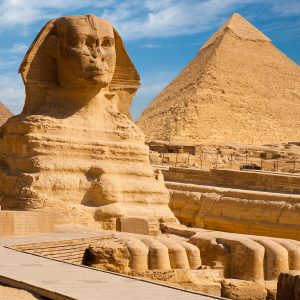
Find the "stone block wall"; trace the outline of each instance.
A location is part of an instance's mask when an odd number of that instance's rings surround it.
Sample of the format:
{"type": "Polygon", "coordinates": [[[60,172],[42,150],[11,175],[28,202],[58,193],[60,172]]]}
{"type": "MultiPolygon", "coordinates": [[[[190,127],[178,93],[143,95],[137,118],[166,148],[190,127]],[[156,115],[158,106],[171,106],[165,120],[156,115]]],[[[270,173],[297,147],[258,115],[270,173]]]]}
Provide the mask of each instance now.
{"type": "Polygon", "coordinates": [[[199,185],[185,184],[167,182],[166,185],[170,192],[170,207],[180,222],[181,223],[192,227],[238,233],[249,234],[295,239],[300,241],[300,196],[287,194],[245,191],[236,191],[232,189],[227,189],[215,187],[203,187],[199,185]]]}
{"type": "Polygon", "coordinates": [[[56,221],[56,215],[51,213],[40,212],[18,211],[0,211],[0,236],[7,236],[24,235],[45,233],[49,232],[53,232],[56,221]]]}
{"type": "Polygon", "coordinates": [[[214,169],[208,170],[204,170],[184,168],[169,167],[171,168],[162,170],[164,177],[166,181],[187,183],[207,185],[213,185],[223,187],[228,187],[240,189],[244,189],[266,191],[292,193],[296,193],[300,194],[300,176],[295,176],[284,174],[278,174],[262,172],[246,171],[220,170],[214,169]]]}

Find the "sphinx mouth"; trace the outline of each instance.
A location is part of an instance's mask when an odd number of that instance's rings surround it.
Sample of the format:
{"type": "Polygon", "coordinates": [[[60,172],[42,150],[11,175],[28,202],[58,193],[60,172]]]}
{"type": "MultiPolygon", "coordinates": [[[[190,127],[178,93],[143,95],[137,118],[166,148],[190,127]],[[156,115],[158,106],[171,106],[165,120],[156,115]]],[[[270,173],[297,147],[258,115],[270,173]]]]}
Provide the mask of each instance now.
{"type": "Polygon", "coordinates": [[[101,70],[91,70],[93,74],[100,75],[104,75],[105,73],[101,70]]]}
{"type": "Polygon", "coordinates": [[[103,75],[105,74],[105,70],[101,68],[95,67],[91,67],[87,69],[89,70],[88,71],[92,72],[94,74],[99,75],[103,75]]]}

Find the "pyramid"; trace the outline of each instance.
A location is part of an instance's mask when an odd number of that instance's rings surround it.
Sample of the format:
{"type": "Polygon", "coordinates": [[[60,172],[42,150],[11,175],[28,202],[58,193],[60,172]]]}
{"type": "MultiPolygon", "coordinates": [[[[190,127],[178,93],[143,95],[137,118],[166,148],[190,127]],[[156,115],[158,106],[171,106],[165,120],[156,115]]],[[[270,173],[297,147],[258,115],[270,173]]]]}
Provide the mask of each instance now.
{"type": "Polygon", "coordinates": [[[6,122],[8,118],[9,118],[13,115],[9,109],[5,107],[1,102],[0,105],[0,126],[6,122]]]}
{"type": "Polygon", "coordinates": [[[203,46],[192,61],[181,72],[150,104],[141,115],[137,122],[144,132],[147,140],[159,140],[183,143],[220,144],[228,143],[251,144],[255,145],[293,141],[300,141],[300,67],[291,60],[273,45],[271,40],[241,16],[234,13],[203,46]]]}

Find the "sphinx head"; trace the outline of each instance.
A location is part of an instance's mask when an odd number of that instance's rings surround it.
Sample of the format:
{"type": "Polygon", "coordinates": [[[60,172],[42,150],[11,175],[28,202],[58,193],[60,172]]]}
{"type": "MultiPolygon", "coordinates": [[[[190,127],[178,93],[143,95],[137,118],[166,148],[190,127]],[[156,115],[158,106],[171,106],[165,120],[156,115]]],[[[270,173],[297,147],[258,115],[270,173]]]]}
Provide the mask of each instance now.
{"type": "Polygon", "coordinates": [[[116,54],[114,30],[111,24],[104,20],[91,15],[83,17],[67,17],[56,20],[54,29],[51,34],[47,37],[47,52],[56,60],[58,80],[60,87],[67,89],[82,89],[96,86],[100,88],[107,86],[111,82],[114,72],[116,61],[116,54]]]}
{"type": "Polygon", "coordinates": [[[24,58],[19,70],[22,76],[26,89],[26,102],[23,111],[33,111],[29,105],[38,106],[40,100],[32,98],[43,97],[45,90],[54,89],[59,89],[68,91],[91,90],[98,90],[106,88],[117,93],[127,101],[132,98],[139,85],[139,76],[126,51],[122,41],[118,33],[109,22],[92,15],[82,16],[64,17],[52,20],[45,25],[37,36],[24,58]]]}

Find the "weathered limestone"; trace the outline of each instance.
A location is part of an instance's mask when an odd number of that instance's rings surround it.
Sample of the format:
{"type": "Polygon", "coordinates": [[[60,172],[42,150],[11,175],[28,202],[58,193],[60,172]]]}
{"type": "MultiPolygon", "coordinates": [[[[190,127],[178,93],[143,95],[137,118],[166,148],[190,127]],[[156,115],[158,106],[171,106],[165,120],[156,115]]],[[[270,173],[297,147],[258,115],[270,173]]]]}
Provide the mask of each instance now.
{"type": "Polygon", "coordinates": [[[90,266],[95,267],[106,270],[116,272],[128,273],[130,269],[129,270],[129,266],[130,254],[126,245],[126,244],[119,241],[107,239],[104,244],[100,242],[90,245],[88,249],[92,256],[92,258],[89,263],[90,266]]]}
{"type": "Polygon", "coordinates": [[[265,238],[255,237],[255,236],[251,239],[263,246],[265,250],[264,257],[265,279],[268,280],[273,280],[277,279],[280,273],[284,272],[289,270],[289,254],[287,250],[281,244],[276,242],[277,241],[265,238]]]}
{"type": "Polygon", "coordinates": [[[278,238],[274,238],[252,235],[238,234],[184,227],[181,225],[173,225],[171,226],[163,226],[163,232],[174,235],[184,237],[187,242],[191,243],[199,248],[201,256],[202,265],[214,266],[216,262],[220,262],[224,268],[224,277],[250,281],[266,281],[277,280],[278,276],[281,272],[286,272],[289,270],[300,270],[299,265],[300,241],[278,238]],[[190,236],[188,236],[187,232],[190,232],[190,236]]]}
{"type": "Polygon", "coordinates": [[[7,119],[11,117],[13,115],[10,110],[1,103],[0,104],[0,126],[7,121],[7,119]]]}
{"type": "Polygon", "coordinates": [[[116,225],[116,229],[117,231],[133,233],[148,235],[149,235],[150,231],[149,230],[149,226],[148,222],[144,219],[138,218],[118,218],[117,221],[116,225]]]}
{"type": "Polygon", "coordinates": [[[300,84],[299,80],[300,70],[299,66],[287,57],[274,46],[269,38],[238,14],[233,14],[215,34],[204,44],[195,57],[169,85],[162,91],[144,111],[137,122],[144,132],[147,140],[152,141],[159,140],[182,143],[218,144],[237,143],[259,145],[269,143],[277,143],[287,141],[300,141],[300,104],[299,100],[300,90],[300,84]]]}
{"type": "Polygon", "coordinates": [[[233,235],[220,232],[205,233],[198,233],[190,238],[189,242],[199,247],[202,259],[202,262],[206,265],[212,265],[214,261],[220,261],[224,267],[224,276],[227,278],[235,278],[245,280],[264,280],[264,248],[251,240],[244,236],[233,235]]]}
{"type": "Polygon", "coordinates": [[[217,295],[221,295],[235,299],[264,299],[269,300],[276,299],[277,273],[282,272],[288,272],[296,267],[297,260],[291,265],[290,263],[300,250],[300,242],[293,240],[244,235],[213,231],[209,231],[193,228],[187,228],[181,225],[163,225],[163,235],[157,237],[153,237],[130,233],[106,231],[99,231],[99,236],[81,239],[20,245],[13,246],[15,249],[73,263],[91,266],[102,269],[147,279],[155,280],[182,288],[192,289],[217,295]],[[189,231],[190,237],[186,236],[189,231]]]}
{"type": "Polygon", "coordinates": [[[0,211],[0,236],[11,236],[36,234],[47,233],[53,232],[55,228],[56,222],[56,215],[50,212],[37,212],[15,211],[0,211]]]}
{"type": "Polygon", "coordinates": [[[214,169],[207,170],[175,167],[170,167],[162,169],[162,172],[166,181],[210,185],[222,187],[229,187],[239,189],[244,189],[256,191],[262,191],[286,193],[291,193],[300,194],[300,176],[290,174],[288,175],[283,173],[277,174],[265,172],[245,171],[214,169]]]}
{"type": "Polygon", "coordinates": [[[299,230],[300,222],[300,195],[296,194],[285,194],[243,190],[236,190],[228,188],[221,188],[213,186],[196,185],[172,182],[166,182],[166,185],[170,191],[170,207],[180,222],[185,225],[200,228],[240,233],[270,236],[300,240],[300,234],[299,230]]]}
{"type": "Polygon", "coordinates": [[[190,243],[183,241],[162,237],[146,237],[142,235],[132,235],[123,233],[121,234],[115,234],[114,237],[98,241],[90,245],[89,250],[91,254],[88,264],[94,266],[108,270],[121,272],[122,273],[129,273],[130,271],[141,272],[149,270],[160,270],[183,269],[183,270],[198,269],[201,265],[201,260],[199,248],[190,243]]]}
{"type": "Polygon", "coordinates": [[[145,144],[142,132],[128,117],[130,104],[135,93],[139,86],[139,77],[127,53],[120,37],[110,23],[94,16],[64,17],[52,20],[41,30],[25,56],[19,70],[22,76],[26,89],[26,99],[22,113],[9,119],[1,128],[3,148],[0,155],[0,192],[2,209],[9,209],[54,211],[61,214],[61,222],[76,222],[106,228],[115,228],[116,219],[122,217],[137,217],[147,220],[150,226],[158,226],[159,222],[178,222],[168,206],[169,195],[160,177],[155,175],[149,163],[148,148],[145,144]]]}
{"type": "Polygon", "coordinates": [[[234,300],[265,300],[267,296],[267,291],[264,286],[263,284],[256,282],[248,281],[244,281],[233,279],[226,279],[221,282],[222,286],[222,297],[223,297],[234,300]]]}
{"type": "MultiPolygon", "coordinates": [[[[211,267],[213,270],[219,264],[223,267],[222,274],[225,278],[230,278],[242,280],[259,282],[264,285],[264,281],[276,281],[280,273],[295,269],[299,271],[297,256],[300,250],[300,246],[299,242],[292,240],[237,234],[215,231],[198,230],[185,228],[177,225],[169,225],[162,227],[165,233],[173,232],[171,236],[167,237],[163,235],[159,237],[145,237],[142,235],[136,235],[121,233],[115,234],[113,239],[117,249],[127,248],[130,254],[133,253],[130,257],[126,256],[124,259],[130,267],[131,271],[142,272],[149,270],[168,270],[179,269],[188,270],[199,269],[202,265],[211,267]],[[191,237],[179,238],[181,234],[180,229],[181,227],[183,232],[191,230],[191,237]],[[178,230],[176,235],[174,235],[174,228],[178,230]]],[[[110,245],[105,238],[91,246],[104,251],[104,257],[107,252],[106,245],[110,245]]],[[[97,255],[97,250],[92,253],[97,255]]]]}

